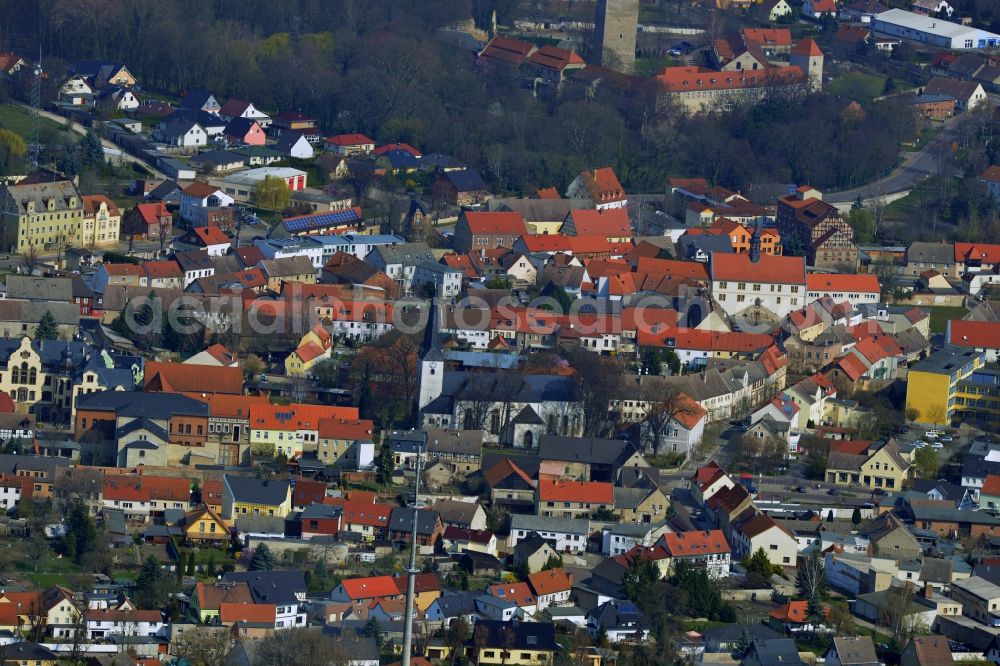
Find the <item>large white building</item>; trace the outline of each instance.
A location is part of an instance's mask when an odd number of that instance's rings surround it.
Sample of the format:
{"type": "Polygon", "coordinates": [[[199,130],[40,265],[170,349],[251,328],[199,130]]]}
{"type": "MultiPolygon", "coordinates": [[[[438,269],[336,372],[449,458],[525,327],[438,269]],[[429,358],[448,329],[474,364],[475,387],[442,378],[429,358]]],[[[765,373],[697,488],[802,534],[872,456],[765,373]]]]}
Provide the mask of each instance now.
{"type": "Polygon", "coordinates": [[[712,253],[709,264],[710,295],[729,316],[753,314],[754,310],[768,311],[780,319],[806,304],[806,282],[805,261],[804,257],[777,256],[762,254],[754,259],[753,253],[712,253]]]}
{"type": "Polygon", "coordinates": [[[947,49],[980,49],[997,47],[1000,43],[1000,35],[976,28],[900,9],[892,9],[875,16],[871,23],[873,32],[894,37],[947,49]]]}

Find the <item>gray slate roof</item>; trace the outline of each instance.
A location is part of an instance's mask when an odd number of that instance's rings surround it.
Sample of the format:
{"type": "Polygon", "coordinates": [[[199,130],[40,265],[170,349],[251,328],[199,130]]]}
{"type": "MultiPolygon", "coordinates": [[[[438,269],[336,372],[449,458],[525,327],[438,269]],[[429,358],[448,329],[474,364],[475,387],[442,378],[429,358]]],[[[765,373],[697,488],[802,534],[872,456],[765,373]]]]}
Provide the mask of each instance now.
{"type": "Polygon", "coordinates": [[[286,480],[273,480],[267,481],[251,477],[224,475],[224,481],[229,487],[237,501],[265,505],[278,505],[284,502],[288,496],[290,483],[286,480]]]}

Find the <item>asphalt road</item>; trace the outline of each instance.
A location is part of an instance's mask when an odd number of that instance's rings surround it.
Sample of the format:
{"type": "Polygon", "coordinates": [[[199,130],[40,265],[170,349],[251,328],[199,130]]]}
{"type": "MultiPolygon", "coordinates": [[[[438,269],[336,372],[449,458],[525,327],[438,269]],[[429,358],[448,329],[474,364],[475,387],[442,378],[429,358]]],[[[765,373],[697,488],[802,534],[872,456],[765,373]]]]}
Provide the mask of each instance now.
{"type": "Polygon", "coordinates": [[[824,193],[824,200],[832,204],[854,202],[860,195],[863,199],[875,196],[886,195],[911,189],[920,182],[938,172],[938,157],[942,148],[952,142],[957,135],[958,116],[944,120],[942,130],[920,150],[906,154],[901,164],[883,178],[856,188],[835,192],[824,193]]]}
{"type": "MultiPolygon", "coordinates": [[[[156,179],[167,179],[165,175],[157,170],[150,164],[126,152],[112,142],[102,138],[102,145],[106,148],[117,150],[121,152],[122,158],[125,162],[138,164],[151,172],[156,179]]],[[[53,121],[61,125],[66,124],[67,118],[44,110],[39,112],[41,116],[53,121]]],[[[72,131],[81,135],[86,135],[88,129],[82,125],[74,121],[69,126],[72,131]]],[[[15,103],[32,112],[32,107],[16,101],[15,103]]]]}

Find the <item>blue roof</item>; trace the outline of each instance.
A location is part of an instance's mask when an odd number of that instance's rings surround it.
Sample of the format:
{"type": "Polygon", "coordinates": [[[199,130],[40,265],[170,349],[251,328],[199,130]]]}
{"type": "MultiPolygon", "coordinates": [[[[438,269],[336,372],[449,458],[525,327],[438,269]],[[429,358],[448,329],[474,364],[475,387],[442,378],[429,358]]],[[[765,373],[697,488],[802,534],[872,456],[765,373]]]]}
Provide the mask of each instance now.
{"type": "Polygon", "coordinates": [[[345,210],[325,212],[283,220],[282,224],[286,231],[293,233],[331,226],[338,226],[357,222],[361,220],[355,209],[347,209],[345,210]]]}

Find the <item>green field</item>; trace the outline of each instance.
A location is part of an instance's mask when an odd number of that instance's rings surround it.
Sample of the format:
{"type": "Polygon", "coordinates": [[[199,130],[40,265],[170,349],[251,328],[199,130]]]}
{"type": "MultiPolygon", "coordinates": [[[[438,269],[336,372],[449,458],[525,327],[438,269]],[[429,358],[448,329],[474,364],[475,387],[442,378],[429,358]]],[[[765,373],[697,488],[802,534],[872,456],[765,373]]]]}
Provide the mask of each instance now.
{"type": "Polygon", "coordinates": [[[839,75],[825,86],[827,92],[865,104],[870,103],[872,99],[881,95],[885,82],[885,77],[860,73],[852,72],[839,75]]]}
{"type": "Polygon", "coordinates": [[[921,182],[904,197],[887,204],[885,211],[885,220],[890,221],[908,221],[913,219],[919,209],[927,205],[928,201],[938,199],[939,178],[933,177],[921,182]]]}
{"type": "MultiPolygon", "coordinates": [[[[26,138],[31,137],[33,130],[33,120],[30,111],[22,107],[8,104],[0,104],[0,127],[14,132],[26,138]]],[[[59,125],[53,121],[43,117],[40,120],[40,128],[48,128],[56,130],[60,129],[59,125]]]]}
{"type": "Polygon", "coordinates": [[[951,320],[960,319],[968,313],[967,308],[956,306],[919,306],[930,313],[930,329],[932,333],[944,333],[946,328],[947,322],[951,320]]]}

